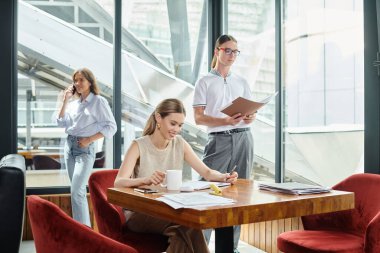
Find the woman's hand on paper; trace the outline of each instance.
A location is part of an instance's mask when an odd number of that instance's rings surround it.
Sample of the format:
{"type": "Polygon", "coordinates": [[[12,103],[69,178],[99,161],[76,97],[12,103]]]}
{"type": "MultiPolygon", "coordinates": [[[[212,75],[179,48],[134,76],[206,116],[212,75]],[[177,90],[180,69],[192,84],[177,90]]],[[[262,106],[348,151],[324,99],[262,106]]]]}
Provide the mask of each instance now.
{"type": "Polygon", "coordinates": [[[229,183],[233,184],[237,181],[238,175],[239,174],[236,171],[232,172],[232,174],[228,173],[223,174],[225,175],[225,181],[229,183]]]}

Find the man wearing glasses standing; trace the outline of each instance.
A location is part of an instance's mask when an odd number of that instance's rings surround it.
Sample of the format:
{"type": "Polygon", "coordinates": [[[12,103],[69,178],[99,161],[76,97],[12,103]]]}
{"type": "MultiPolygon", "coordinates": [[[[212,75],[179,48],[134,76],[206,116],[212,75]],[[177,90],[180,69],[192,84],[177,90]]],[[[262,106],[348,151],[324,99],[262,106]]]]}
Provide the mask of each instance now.
{"type": "MultiPolygon", "coordinates": [[[[210,167],[223,173],[229,173],[236,165],[236,171],[240,178],[249,178],[253,164],[253,139],[250,129],[250,125],[255,118],[257,114],[243,115],[237,113],[231,117],[226,115],[221,112],[222,108],[240,96],[248,99],[252,99],[252,95],[247,81],[243,78],[229,71],[236,58],[240,53],[237,47],[237,42],[235,38],[229,35],[222,35],[217,40],[215,44],[213,59],[211,66],[211,71],[205,76],[199,79],[195,86],[195,92],[193,102],[194,116],[197,124],[207,126],[208,140],[204,151],[203,162],[210,167]]],[[[234,226],[234,252],[238,252],[237,248],[240,235],[240,226],[234,226]]],[[[205,230],[204,232],[207,242],[209,242],[211,230],[205,230]]]]}

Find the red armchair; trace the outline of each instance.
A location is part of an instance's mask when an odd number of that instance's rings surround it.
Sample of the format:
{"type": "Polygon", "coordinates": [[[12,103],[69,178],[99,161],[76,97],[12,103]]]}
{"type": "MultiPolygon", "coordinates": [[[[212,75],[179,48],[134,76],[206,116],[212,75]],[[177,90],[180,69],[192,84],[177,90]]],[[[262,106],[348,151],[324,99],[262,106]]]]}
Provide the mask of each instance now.
{"type": "Polygon", "coordinates": [[[168,237],[162,235],[146,233],[139,233],[128,230],[125,225],[126,221],[121,208],[108,202],[106,193],[108,188],[113,187],[118,170],[102,170],[94,172],[90,177],[88,185],[89,185],[90,196],[94,211],[95,218],[98,226],[99,232],[106,236],[123,243],[130,245],[135,248],[141,253],[146,252],[146,253],[165,252],[168,246],[168,237]]]}
{"type": "Polygon", "coordinates": [[[333,189],[338,190],[355,192],[355,209],[344,211],[301,217],[305,231],[291,231],[280,234],[277,240],[278,249],[283,252],[288,253],[362,253],[380,253],[380,175],[374,174],[356,174],[351,176],[334,186],[333,189]]]}
{"type": "Polygon", "coordinates": [[[34,238],[37,253],[49,253],[53,252],[70,253],[138,253],[137,250],[127,245],[120,243],[95,232],[88,227],[75,221],[60,209],[56,205],[37,196],[29,196],[27,199],[27,204],[30,221],[34,238]]]}

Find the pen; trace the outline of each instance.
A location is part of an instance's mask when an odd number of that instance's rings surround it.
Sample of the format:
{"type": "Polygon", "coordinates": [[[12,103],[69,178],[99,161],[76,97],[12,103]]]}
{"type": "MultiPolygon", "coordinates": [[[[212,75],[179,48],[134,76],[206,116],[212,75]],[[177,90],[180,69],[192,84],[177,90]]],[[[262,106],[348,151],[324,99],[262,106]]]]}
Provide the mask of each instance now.
{"type": "Polygon", "coordinates": [[[141,190],[137,188],[134,188],[134,191],[140,194],[144,194],[144,191],[141,190]]]}
{"type": "Polygon", "coordinates": [[[229,174],[231,175],[235,170],[237,166],[238,165],[235,165],[232,170],[231,170],[229,174]]]}
{"type": "Polygon", "coordinates": [[[141,193],[157,193],[158,191],[153,189],[139,188],[134,188],[134,191],[141,193]]]}
{"type": "MultiPolygon", "coordinates": [[[[229,174],[230,177],[235,170],[237,166],[236,164],[228,174],[229,174]]],[[[227,178],[225,178],[225,181],[227,181],[227,178]]]]}

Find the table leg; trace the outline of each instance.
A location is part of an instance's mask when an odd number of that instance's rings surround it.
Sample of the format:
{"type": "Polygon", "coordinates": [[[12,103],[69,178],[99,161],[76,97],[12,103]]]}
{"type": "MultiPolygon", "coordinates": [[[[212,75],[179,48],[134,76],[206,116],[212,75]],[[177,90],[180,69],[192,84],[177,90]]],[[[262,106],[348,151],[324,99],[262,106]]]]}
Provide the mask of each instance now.
{"type": "Polygon", "coordinates": [[[233,253],[233,244],[234,246],[233,239],[233,226],[229,227],[215,228],[215,253],[233,253]]]}
{"type": "Polygon", "coordinates": [[[31,170],[35,169],[32,167],[34,167],[33,162],[33,161],[34,160],[30,159],[25,158],[25,162],[26,170],[31,170]]]}

